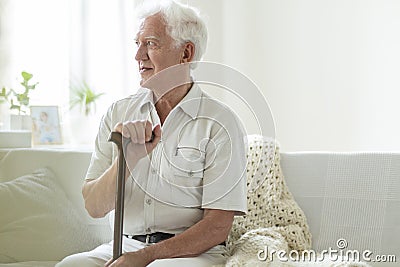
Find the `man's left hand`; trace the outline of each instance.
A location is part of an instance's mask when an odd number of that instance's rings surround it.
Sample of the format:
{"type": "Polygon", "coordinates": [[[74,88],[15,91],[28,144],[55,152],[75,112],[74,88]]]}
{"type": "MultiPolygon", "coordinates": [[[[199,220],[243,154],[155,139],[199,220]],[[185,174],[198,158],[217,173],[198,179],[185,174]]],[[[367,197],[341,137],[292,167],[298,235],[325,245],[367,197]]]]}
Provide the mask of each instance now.
{"type": "Polygon", "coordinates": [[[105,267],[144,267],[151,263],[152,261],[147,253],[145,253],[142,249],[138,251],[125,253],[118,258],[117,260],[113,261],[113,259],[110,259],[105,265],[105,267]]]}

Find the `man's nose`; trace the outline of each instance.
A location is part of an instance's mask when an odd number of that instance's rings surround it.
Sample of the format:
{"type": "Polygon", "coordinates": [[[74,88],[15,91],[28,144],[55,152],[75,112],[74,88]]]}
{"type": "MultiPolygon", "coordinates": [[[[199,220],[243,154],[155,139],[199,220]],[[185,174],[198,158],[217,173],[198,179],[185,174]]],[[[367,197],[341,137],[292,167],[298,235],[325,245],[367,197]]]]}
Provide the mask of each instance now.
{"type": "Polygon", "coordinates": [[[147,50],[145,46],[143,45],[139,45],[137,48],[137,53],[136,51],[135,59],[136,61],[140,61],[143,60],[148,59],[147,50]]]}

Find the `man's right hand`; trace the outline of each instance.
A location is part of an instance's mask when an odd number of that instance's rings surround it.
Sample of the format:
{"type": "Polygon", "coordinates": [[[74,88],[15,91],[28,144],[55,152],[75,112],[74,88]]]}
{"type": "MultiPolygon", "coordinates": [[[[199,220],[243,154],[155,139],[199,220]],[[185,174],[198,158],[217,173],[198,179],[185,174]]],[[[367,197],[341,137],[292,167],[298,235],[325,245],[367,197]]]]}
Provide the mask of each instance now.
{"type": "Polygon", "coordinates": [[[161,139],[161,128],[158,124],[153,130],[151,122],[147,121],[129,121],[124,123],[119,123],[114,127],[114,131],[120,132],[124,138],[130,138],[130,142],[126,148],[124,152],[125,159],[128,167],[131,171],[135,167],[138,161],[152,152],[157,145],[161,139]],[[153,140],[152,137],[153,133],[154,135],[153,140]]]}
{"type": "MultiPolygon", "coordinates": [[[[120,132],[126,138],[130,138],[131,140],[124,154],[128,169],[127,176],[129,176],[129,170],[133,170],[139,160],[144,157],[156,147],[161,138],[161,128],[159,124],[152,130],[152,126],[150,122],[146,121],[131,121],[123,123],[119,123],[114,127],[114,131],[120,132]],[[151,141],[152,131],[154,133],[154,137],[151,141]]],[[[96,218],[103,217],[114,208],[115,200],[115,187],[117,172],[117,164],[118,160],[116,159],[112,165],[97,179],[86,180],[83,186],[82,191],[86,209],[91,216],[96,218]]]]}

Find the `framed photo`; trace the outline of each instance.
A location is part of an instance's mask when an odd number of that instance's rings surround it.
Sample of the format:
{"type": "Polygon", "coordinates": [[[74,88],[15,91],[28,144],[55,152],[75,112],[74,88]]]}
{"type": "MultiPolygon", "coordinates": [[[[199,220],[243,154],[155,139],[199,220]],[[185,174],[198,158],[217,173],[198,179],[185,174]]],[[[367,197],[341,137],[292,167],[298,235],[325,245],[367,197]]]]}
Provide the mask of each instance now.
{"type": "Polygon", "coordinates": [[[58,106],[31,106],[30,111],[31,111],[32,125],[32,134],[33,144],[36,145],[62,144],[58,106]]]}

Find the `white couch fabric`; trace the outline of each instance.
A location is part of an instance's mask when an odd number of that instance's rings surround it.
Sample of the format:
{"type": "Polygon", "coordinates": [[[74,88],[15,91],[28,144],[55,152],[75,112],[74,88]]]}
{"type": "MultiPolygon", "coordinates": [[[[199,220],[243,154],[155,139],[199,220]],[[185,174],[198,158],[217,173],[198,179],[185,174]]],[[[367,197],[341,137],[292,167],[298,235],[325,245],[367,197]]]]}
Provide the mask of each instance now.
{"type": "MultiPolygon", "coordinates": [[[[333,249],[337,248],[336,243],[339,238],[346,239],[349,249],[370,250],[377,254],[393,254],[397,256],[397,262],[400,262],[400,153],[339,153],[297,152],[297,153],[281,153],[281,165],[288,187],[301,208],[305,212],[313,237],[313,248],[318,251],[331,247],[333,249]]],[[[46,174],[47,178],[53,177],[56,181],[47,194],[59,192],[57,188],[64,192],[65,197],[50,198],[49,202],[54,204],[52,208],[62,205],[70,206],[77,214],[68,220],[75,232],[73,236],[63,236],[65,242],[61,242],[56,249],[66,255],[82,250],[88,250],[112,238],[107,218],[91,219],[85,211],[81,191],[81,187],[90,159],[90,153],[61,150],[29,149],[17,149],[7,154],[0,152],[0,182],[12,181],[17,178],[31,174],[40,169],[46,168],[51,171],[46,174]],[[70,244],[75,244],[71,249],[70,244]]],[[[49,254],[47,261],[32,261],[35,255],[25,255],[17,254],[17,256],[26,262],[12,263],[0,262],[0,267],[53,266],[63,255],[49,254]]],[[[7,256],[1,254],[10,250],[10,244],[2,240],[0,232],[0,260],[7,256]]],[[[1,201],[0,210],[13,211],[18,203],[5,202],[1,201]]],[[[40,245],[46,240],[36,240],[33,234],[17,242],[35,242],[40,245]]],[[[71,216],[67,207],[60,218],[71,216]]],[[[398,263],[383,265],[396,267],[398,263]]],[[[381,265],[371,263],[372,267],[381,265]]],[[[0,194],[5,194],[1,187],[0,194]]],[[[0,222],[5,215],[1,214],[0,222]]],[[[14,252],[19,250],[16,246],[14,252]]],[[[0,225],[1,230],[5,225],[0,225]]]]}
{"type": "Polygon", "coordinates": [[[0,236],[1,244],[8,246],[1,246],[0,255],[0,262],[20,262],[32,260],[38,261],[55,260],[63,257],[65,248],[70,251],[74,251],[77,247],[72,240],[77,238],[75,234],[80,234],[79,217],[71,202],[67,199],[65,194],[51,170],[45,168],[34,171],[32,174],[25,175],[8,182],[0,183],[0,203],[5,203],[0,206],[0,212],[3,216],[0,217],[0,236]],[[66,236],[71,237],[66,240],[66,236]],[[63,242],[63,246],[58,245],[63,242]]]}
{"type": "Polygon", "coordinates": [[[102,243],[111,240],[111,233],[107,218],[99,219],[92,219],[86,213],[81,193],[81,188],[87,167],[90,160],[90,153],[70,151],[38,150],[20,149],[8,153],[0,162],[0,209],[1,213],[0,224],[0,266],[53,266],[65,256],[86,250],[90,250],[102,243]]]}
{"type": "Polygon", "coordinates": [[[400,153],[381,153],[377,152],[353,153],[344,153],[299,152],[295,153],[283,153],[281,157],[281,165],[288,185],[294,197],[307,216],[307,220],[313,237],[313,248],[318,251],[330,248],[338,250],[337,241],[343,238],[347,243],[346,250],[371,251],[376,255],[397,255],[397,263],[380,264],[376,263],[369,263],[374,266],[386,265],[391,266],[398,266],[400,262],[400,153]]]}

